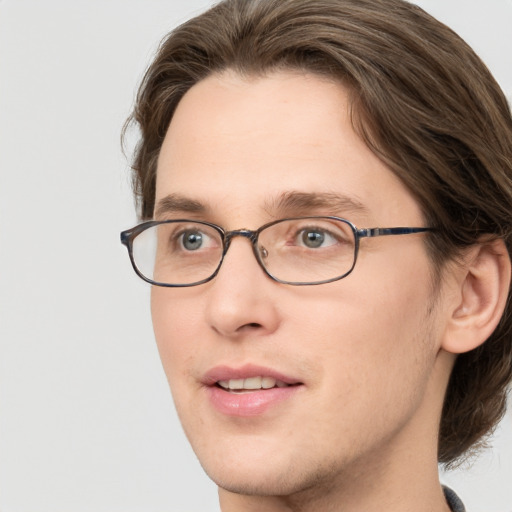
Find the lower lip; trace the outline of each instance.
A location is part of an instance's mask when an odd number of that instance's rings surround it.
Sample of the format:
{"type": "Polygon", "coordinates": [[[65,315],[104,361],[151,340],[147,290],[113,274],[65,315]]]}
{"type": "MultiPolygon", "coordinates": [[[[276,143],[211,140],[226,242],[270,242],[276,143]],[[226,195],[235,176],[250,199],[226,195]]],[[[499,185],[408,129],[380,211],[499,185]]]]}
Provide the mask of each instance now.
{"type": "Polygon", "coordinates": [[[207,388],[210,401],[216,410],[226,415],[241,417],[248,417],[260,415],[270,408],[292,397],[302,386],[297,385],[281,388],[275,388],[237,393],[230,392],[216,386],[211,386],[207,388]]]}

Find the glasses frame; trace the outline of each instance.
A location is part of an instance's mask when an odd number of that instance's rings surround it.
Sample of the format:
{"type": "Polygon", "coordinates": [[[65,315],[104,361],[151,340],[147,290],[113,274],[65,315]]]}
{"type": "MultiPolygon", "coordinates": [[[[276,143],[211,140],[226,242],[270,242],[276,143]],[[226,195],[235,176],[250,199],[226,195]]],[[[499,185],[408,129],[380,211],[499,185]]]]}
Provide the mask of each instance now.
{"type": "Polygon", "coordinates": [[[301,216],[280,219],[265,224],[256,230],[241,229],[228,231],[217,225],[209,222],[190,219],[177,219],[157,221],[146,221],[120,233],[120,242],[127,247],[131,264],[136,274],[143,280],[155,286],[174,288],[190,287],[200,285],[210,281],[215,278],[220,269],[233,238],[239,236],[250,240],[255,258],[267,276],[279,283],[295,286],[307,286],[324,284],[340,280],[348,276],[355,267],[359,251],[360,239],[394,235],[403,235],[435,231],[432,227],[418,227],[358,228],[351,222],[346,219],[335,216],[301,216]],[[261,232],[274,225],[285,221],[298,220],[306,220],[308,219],[324,219],[340,221],[348,225],[353,232],[355,241],[353,263],[350,269],[342,275],[326,280],[311,282],[293,282],[281,280],[269,272],[261,259],[257,246],[258,239],[261,232]],[[133,241],[141,233],[147,229],[158,225],[179,222],[188,222],[208,226],[216,230],[221,237],[223,245],[222,255],[216,270],[207,278],[190,284],[171,284],[158,282],[148,278],[141,273],[135,263],[133,253],[133,241]]]}

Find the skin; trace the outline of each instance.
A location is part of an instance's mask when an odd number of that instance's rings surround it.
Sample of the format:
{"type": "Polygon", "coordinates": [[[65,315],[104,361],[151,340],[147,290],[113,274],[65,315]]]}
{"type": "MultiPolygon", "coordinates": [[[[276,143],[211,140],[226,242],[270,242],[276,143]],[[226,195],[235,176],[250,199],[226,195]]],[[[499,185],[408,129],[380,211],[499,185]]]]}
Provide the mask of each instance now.
{"type": "MultiPolygon", "coordinates": [[[[318,286],[290,286],[271,281],[257,264],[248,239],[234,238],[217,278],[208,283],[187,289],[152,288],[152,313],[157,343],[180,419],[195,452],[209,476],[218,484],[222,511],[335,511],[353,512],[448,511],[437,476],[437,432],[442,402],[454,356],[442,348],[455,306],[460,300],[460,274],[449,275],[436,287],[432,287],[431,266],[424,245],[424,234],[363,239],[355,269],[346,279],[318,286]],[[213,408],[201,379],[208,370],[221,364],[236,368],[249,363],[270,367],[303,383],[290,398],[253,417],[228,417],[213,408]]],[[[285,71],[251,79],[228,72],[207,78],[192,88],[180,102],[163,143],[158,165],[156,195],[157,203],[172,193],[203,203],[204,211],[168,211],[161,218],[194,218],[215,223],[227,229],[256,228],[274,219],[306,212],[272,211],[267,202],[288,192],[336,193],[359,201],[365,211],[347,206],[336,212],[360,227],[424,226],[423,216],[416,201],[393,173],[368,149],[350,125],[348,93],[342,85],[314,76],[285,71]]],[[[334,212],[322,206],[308,209],[311,215],[329,215],[334,212]]]]}

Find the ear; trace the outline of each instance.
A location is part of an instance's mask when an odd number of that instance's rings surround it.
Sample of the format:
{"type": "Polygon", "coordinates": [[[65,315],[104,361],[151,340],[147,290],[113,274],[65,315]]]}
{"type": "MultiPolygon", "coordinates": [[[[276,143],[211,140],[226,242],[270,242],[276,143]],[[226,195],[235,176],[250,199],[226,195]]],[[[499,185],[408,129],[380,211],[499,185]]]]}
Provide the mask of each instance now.
{"type": "Polygon", "coordinates": [[[454,287],[450,307],[447,311],[449,315],[443,337],[442,348],[447,351],[456,354],[467,352],[477,347],[486,341],[496,328],[502,316],[505,309],[510,288],[511,276],[511,263],[509,255],[503,240],[499,239],[478,244],[470,248],[464,257],[462,265],[458,263],[451,266],[452,272],[448,279],[449,285],[454,287]]]}

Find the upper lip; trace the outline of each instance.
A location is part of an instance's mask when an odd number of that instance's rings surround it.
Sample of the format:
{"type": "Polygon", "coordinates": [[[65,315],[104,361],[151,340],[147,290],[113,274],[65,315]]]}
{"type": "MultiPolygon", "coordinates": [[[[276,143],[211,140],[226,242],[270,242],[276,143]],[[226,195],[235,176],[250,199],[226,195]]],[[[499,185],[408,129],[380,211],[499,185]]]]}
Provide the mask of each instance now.
{"type": "Polygon", "coordinates": [[[223,365],[214,367],[205,373],[202,380],[203,384],[209,386],[213,386],[219,381],[227,381],[233,379],[245,379],[258,376],[265,377],[270,377],[283,382],[289,385],[301,384],[300,380],[291,376],[286,375],[280,372],[270,368],[251,364],[247,364],[239,367],[232,367],[223,365]]]}

